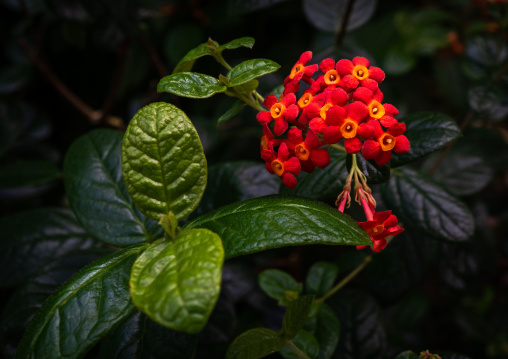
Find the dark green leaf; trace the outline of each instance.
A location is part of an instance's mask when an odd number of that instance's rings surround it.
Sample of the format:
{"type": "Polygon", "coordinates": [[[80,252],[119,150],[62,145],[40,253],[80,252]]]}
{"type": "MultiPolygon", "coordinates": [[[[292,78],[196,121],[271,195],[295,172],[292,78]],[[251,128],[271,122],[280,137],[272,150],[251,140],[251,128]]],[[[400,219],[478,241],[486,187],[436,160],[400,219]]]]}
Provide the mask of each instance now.
{"type": "Polygon", "coordinates": [[[473,217],[466,205],[451,195],[430,179],[413,170],[405,168],[394,171],[391,181],[382,187],[382,197],[388,208],[392,209],[399,219],[407,226],[413,227],[421,232],[433,237],[449,241],[467,241],[472,235],[475,227],[473,217]]]}
{"type": "Polygon", "coordinates": [[[467,138],[461,138],[455,143],[451,149],[444,154],[430,157],[424,164],[421,170],[425,173],[431,173],[434,180],[447,189],[453,194],[459,196],[470,195],[480,191],[488,185],[494,177],[495,169],[483,155],[482,151],[478,151],[474,143],[469,142],[467,138]]]}
{"type": "Polygon", "coordinates": [[[317,357],[319,359],[329,359],[333,354],[338,343],[340,334],[340,324],[335,313],[333,311],[328,305],[321,303],[317,311],[314,316],[310,316],[305,324],[304,328],[314,335],[318,342],[319,346],[319,353],[317,357]]]}
{"type": "MultiPolygon", "coordinates": [[[[390,164],[388,164],[381,166],[377,164],[374,160],[368,160],[364,159],[362,155],[357,155],[357,164],[360,170],[363,172],[367,179],[367,182],[369,185],[374,184],[380,184],[389,181],[390,177],[390,164]]],[[[346,158],[346,168],[350,171],[352,164],[352,155],[348,154],[346,158]]]]}
{"type": "Polygon", "coordinates": [[[252,49],[253,45],[254,45],[255,39],[251,37],[243,37],[231,41],[225,44],[220,46],[217,50],[217,52],[221,52],[225,49],[235,49],[241,47],[246,47],[250,49],[252,49]]]}
{"type": "Polygon", "coordinates": [[[173,72],[173,73],[185,71],[190,71],[190,69],[195,60],[199,57],[193,57],[190,61],[186,59],[184,67],[189,68],[184,70],[176,71],[184,59],[190,58],[189,51],[196,50],[195,46],[198,46],[203,41],[204,36],[202,27],[193,22],[182,22],[184,23],[175,24],[170,31],[166,32],[166,35],[164,43],[164,53],[171,64],[177,64],[177,66],[173,72]]]}
{"type": "MultiPolygon", "coordinates": [[[[312,359],[316,358],[319,352],[319,344],[315,337],[310,333],[302,329],[298,333],[296,337],[291,340],[292,345],[312,359]]],[[[287,359],[300,359],[302,356],[298,355],[286,345],[280,352],[283,357],[287,359]]]]}
{"type": "Polygon", "coordinates": [[[121,151],[123,134],[117,131],[101,129],[89,133],[81,137],[72,144],[64,160],[64,176],[66,189],[70,204],[79,220],[88,231],[103,241],[116,246],[123,247],[153,238],[146,226],[155,227],[154,223],[143,216],[132,202],[128,194],[122,177],[121,160],[121,151]]]}
{"type": "Polygon", "coordinates": [[[266,170],[265,166],[257,162],[238,161],[222,163],[212,166],[208,170],[208,179],[207,186],[202,200],[193,215],[198,215],[206,213],[218,208],[235,202],[277,193],[281,182],[279,178],[271,174],[266,170]]]}
{"type": "Polygon", "coordinates": [[[196,60],[201,57],[209,55],[212,55],[212,51],[208,48],[206,42],[193,49],[188,52],[178,63],[173,71],[173,74],[183,72],[190,72],[196,60]]]}
{"type": "Polygon", "coordinates": [[[341,333],[338,346],[332,358],[349,359],[376,359],[382,357],[386,343],[386,336],[385,331],[381,323],[381,314],[377,303],[367,294],[358,290],[342,289],[340,292],[328,299],[328,303],[337,314],[341,325],[341,333]]]}
{"type": "Polygon", "coordinates": [[[216,78],[204,74],[189,72],[179,72],[165,77],[158,82],[157,91],[160,92],[167,92],[184,97],[195,98],[206,98],[218,93],[226,91],[226,86],[221,85],[216,78]]]}
{"type": "Polygon", "coordinates": [[[31,277],[19,288],[14,292],[5,306],[0,321],[0,336],[4,353],[9,358],[14,358],[16,349],[29,323],[37,311],[48,297],[61,285],[86,265],[107,255],[111,254],[115,250],[102,248],[91,248],[56,258],[38,270],[35,276],[31,277]]]}
{"type": "Polygon", "coordinates": [[[330,164],[322,170],[318,168],[312,173],[307,173],[303,172],[298,175],[298,183],[296,188],[292,190],[285,186],[281,186],[281,193],[307,197],[314,199],[321,199],[337,197],[342,191],[348,172],[346,165],[346,153],[333,148],[332,147],[329,151],[331,159],[330,164]]]}
{"type": "Polygon", "coordinates": [[[314,295],[304,295],[293,301],[288,304],[286,312],[284,316],[282,327],[282,331],[285,338],[289,339],[293,339],[297,334],[303,327],[309,315],[312,305],[314,301],[314,295]]]}
{"type": "Polygon", "coordinates": [[[156,322],[169,328],[190,333],[197,333],[204,327],[219,295],[223,260],[224,255],[219,236],[205,229],[194,229],[181,232],[174,241],[162,239],[155,242],[138,258],[133,267],[130,281],[131,295],[136,306],[156,322]]]}
{"type": "Polygon", "coordinates": [[[223,242],[226,258],[284,246],[311,244],[370,245],[371,241],[366,232],[362,230],[352,218],[322,203],[306,199],[281,196],[266,196],[236,203],[226,206],[188,222],[184,228],[207,228],[218,234],[223,242]]]}
{"type": "Polygon", "coordinates": [[[246,105],[243,101],[239,100],[237,100],[230,109],[217,120],[217,124],[220,124],[236,116],[246,105]]]}
{"type": "Polygon", "coordinates": [[[298,298],[299,295],[302,291],[302,284],[293,279],[289,274],[275,269],[268,269],[259,274],[258,281],[259,285],[266,294],[272,298],[278,300],[278,305],[286,305],[298,298]]]}
{"type": "Polygon", "coordinates": [[[107,359],[135,359],[160,358],[183,359],[193,358],[196,350],[197,342],[197,336],[192,335],[175,331],[161,326],[151,320],[145,315],[138,311],[112,331],[101,343],[100,358],[107,359]]]}
{"type": "Polygon", "coordinates": [[[277,333],[272,330],[264,328],[255,328],[247,331],[238,336],[229,347],[226,354],[226,359],[257,359],[278,351],[286,344],[286,340],[280,337],[277,333]]]}
{"type": "MultiPolygon", "coordinates": [[[[304,0],[303,5],[305,13],[310,22],[318,29],[323,31],[336,33],[341,29],[348,4],[348,0],[304,0]]],[[[358,0],[353,3],[352,11],[349,15],[346,30],[349,31],[359,27],[368,21],[374,13],[377,1],[375,0],[358,0]]]]}
{"type": "Polygon", "coordinates": [[[233,95],[233,96],[237,93],[243,94],[244,95],[248,95],[253,91],[259,86],[259,81],[255,80],[251,80],[247,82],[233,87],[228,87],[228,90],[226,94],[233,95]]]}
{"type": "Polygon", "coordinates": [[[232,87],[243,84],[251,80],[276,71],[280,68],[280,65],[270,60],[266,59],[252,59],[241,63],[230,70],[227,76],[230,81],[229,82],[228,86],[232,87]]]}
{"type": "Polygon", "coordinates": [[[46,301],[30,324],[18,348],[17,355],[19,359],[36,357],[53,358],[80,358],[116,325],[131,314],[134,309],[129,293],[129,276],[132,265],[142,250],[146,248],[146,244],[137,244],[91,264],[83,269],[64,285],[46,301]]]}
{"type": "Polygon", "coordinates": [[[163,215],[173,212],[177,219],[182,219],[192,212],[198,204],[204,192],[206,185],[207,174],[206,161],[198,135],[194,127],[184,112],[172,105],[164,103],[153,103],[138,111],[130,123],[124,138],[122,149],[122,156],[123,174],[126,186],[133,201],[136,205],[147,217],[157,220],[163,215]]]}
{"type": "Polygon", "coordinates": [[[331,263],[325,262],[316,262],[310,269],[307,275],[305,283],[306,293],[312,294],[316,294],[318,298],[322,297],[327,291],[331,289],[339,271],[338,267],[331,263]]]}
{"type": "Polygon", "coordinates": [[[48,183],[60,177],[60,171],[54,163],[44,160],[27,160],[23,161],[18,161],[0,168],[0,189],[11,188],[15,188],[40,185],[48,183]]]}
{"type": "Polygon", "coordinates": [[[0,244],[0,282],[2,287],[16,285],[36,273],[44,266],[59,258],[66,256],[75,251],[101,246],[99,242],[93,239],[78,223],[70,210],[54,208],[44,208],[19,213],[0,219],[0,230],[2,237],[0,244]]]}
{"type": "Polygon", "coordinates": [[[397,355],[394,359],[419,359],[419,355],[416,354],[411,351],[406,351],[397,355]]]}
{"type": "Polygon", "coordinates": [[[397,167],[415,161],[435,151],[456,139],[460,136],[460,131],[455,122],[449,117],[441,113],[421,112],[400,119],[399,122],[405,122],[407,129],[404,135],[410,140],[411,148],[407,153],[402,155],[394,153],[391,160],[391,167],[397,167]]]}

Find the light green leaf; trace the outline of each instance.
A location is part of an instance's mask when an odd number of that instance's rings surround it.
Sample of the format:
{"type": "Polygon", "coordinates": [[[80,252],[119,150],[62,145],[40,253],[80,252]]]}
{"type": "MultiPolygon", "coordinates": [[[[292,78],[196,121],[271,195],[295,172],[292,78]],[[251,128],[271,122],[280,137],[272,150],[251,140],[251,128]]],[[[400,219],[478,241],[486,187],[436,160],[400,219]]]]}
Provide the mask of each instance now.
{"type": "Polygon", "coordinates": [[[255,39],[251,37],[243,37],[231,41],[225,44],[218,47],[217,52],[221,52],[225,49],[235,49],[241,47],[246,47],[250,49],[252,49],[253,45],[254,45],[255,39]]]}
{"type": "Polygon", "coordinates": [[[34,358],[80,358],[117,324],[132,314],[135,308],[128,294],[128,279],[132,264],[147,244],[138,244],[113,254],[89,265],[79,272],[65,284],[45,302],[30,324],[17,350],[17,359],[34,358]]]}
{"type": "Polygon", "coordinates": [[[241,63],[233,68],[227,75],[228,79],[230,80],[228,86],[233,87],[247,82],[251,80],[276,71],[280,68],[280,65],[270,60],[266,59],[252,59],[241,63]]]}
{"type": "Polygon", "coordinates": [[[156,322],[162,325],[172,329],[189,333],[197,333],[204,327],[219,295],[221,278],[221,271],[224,258],[220,237],[210,231],[203,229],[193,229],[181,232],[173,241],[162,239],[155,242],[143,253],[135,263],[133,267],[130,281],[131,295],[136,306],[156,322]]]}
{"type": "Polygon", "coordinates": [[[293,279],[289,274],[275,269],[268,269],[259,274],[258,281],[259,285],[266,294],[272,298],[278,300],[278,305],[287,305],[292,301],[298,298],[299,295],[302,291],[302,284],[293,279]]]}
{"type": "Polygon", "coordinates": [[[178,63],[173,71],[173,74],[183,72],[190,72],[196,60],[201,57],[213,54],[211,50],[207,47],[207,43],[204,43],[189,51],[178,63]]]}
{"type": "Polygon", "coordinates": [[[191,213],[198,204],[205,190],[207,177],[206,161],[198,135],[194,127],[184,112],[172,105],[164,103],[153,103],[138,111],[130,123],[124,138],[122,150],[123,173],[127,189],[133,201],[140,210],[148,217],[156,220],[172,211],[178,219],[182,219],[191,213]]]}
{"type": "Polygon", "coordinates": [[[286,340],[280,337],[277,333],[272,330],[264,328],[255,328],[247,331],[238,336],[229,347],[226,355],[226,359],[255,359],[262,358],[267,355],[278,351],[286,344],[286,340]]]}
{"type": "Polygon", "coordinates": [[[76,140],[71,146],[64,159],[64,175],[66,190],[70,204],[79,220],[88,231],[101,240],[112,245],[123,247],[153,238],[149,231],[158,228],[156,223],[142,215],[132,202],[126,189],[122,175],[121,160],[121,150],[123,134],[117,131],[102,129],[90,132],[76,140]]]}
{"type": "Polygon", "coordinates": [[[207,98],[217,93],[226,91],[227,87],[220,84],[218,80],[214,77],[198,73],[188,72],[181,72],[179,73],[171,74],[161,79],[157,87],[157,92],[169,92],[183,97],[196,98],[207,98]]]}
{"type": "Polygon", "coordinates": [[[368,245],[372,243],[369,236],[358,225],[352,218],[320,202],[301,198],[273,195],[248,200],[229,205],[199,217],[187,223],[183,228],[207,228],[218,234],[223,242],[226,258],[252,253],[268,249],[286,246],[310,244],[359,245],[368,245]]]}

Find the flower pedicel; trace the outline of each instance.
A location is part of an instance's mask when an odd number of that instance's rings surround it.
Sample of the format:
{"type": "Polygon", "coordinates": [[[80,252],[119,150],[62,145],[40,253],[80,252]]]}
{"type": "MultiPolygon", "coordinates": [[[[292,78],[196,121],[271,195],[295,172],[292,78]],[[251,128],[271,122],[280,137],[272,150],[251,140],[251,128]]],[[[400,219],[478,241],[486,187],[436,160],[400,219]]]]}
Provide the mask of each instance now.
{"type": "Polygon", "coordinates": [[[307,51],[302,54],[284,81],[284,91],[278,99],[275,95],[268,96],[262,104],[269,110],[258,112],[257,121],[263,126],[263,136],[261,140],[261,156],[269,172],[278,175],[286,187],[293,188],[297,187],[297,176],[302,170],[311,173],[317,168],[325,168],[330,162],[329,148],[344,139],[344,149],[353,156],[352,166],[342,192],[338,196],[336,204],[341,213],[351,203],[351,185],[354,176],[354,196],[365,212],[366,222],[357,222],[369,235],[373,242],[372,251],[379,251],[387,245],[386,237],[400,234],[403,230],[397,223],[397,217],[389,211],[375,212],[376,202],[367,183],[366,177],[357,166],[356,154],[360,152],[365,159],[372,159],[379,165],[385,165],[390,161],[393,151],[400,154],[409,152],[410,144],[405,134],[406,126],[395,119],[398,112],[394,105],[383,103],[383,94],[378,86],[386,76],[379,67],[371,66],[369,60],[363,57],[355,57],[352,61],[345,59],[336,62],[330,58],[325,59],[319,64],[309,65],[313,53],[307,51]],[[299,99],[296,95],[302,82],[308,86],[299,99]],[[322,74],[315,76],[319,69],[322,74]]]}

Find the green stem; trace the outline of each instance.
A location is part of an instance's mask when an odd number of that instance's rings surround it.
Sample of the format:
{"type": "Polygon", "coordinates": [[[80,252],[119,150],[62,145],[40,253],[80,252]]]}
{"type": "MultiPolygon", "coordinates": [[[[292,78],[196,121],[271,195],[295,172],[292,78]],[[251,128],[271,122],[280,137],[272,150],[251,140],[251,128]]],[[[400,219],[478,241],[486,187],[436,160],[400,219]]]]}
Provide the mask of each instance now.
{"type": "Polygon", "coordinates": [[[253,90],[253,94],[263,103],[265,99],[255,90],[253,90]]]}
{"type": "Polygon", "coordinates": [[[297,347],[290,341],[288,341],[287,346],[297,357],[304,359],[311,359],[307,354],[302,351],[297,347]]]}
{"type": "Polygon", "coordinates": [[[233,70],[232,69],[232,68],[225,60],[221,54],[214,53],[213,55],[215,59],[229,71],[233,70]]]}
{"type": "Polygon", "coordinates": [[[343,152],[347,152],[345,148],[343,146],[335,144],[331,144],[330,146],[339,150],[343,152]]]}
{"type": "Polygon", "coordinates": [[[326,293],[324,296],[316,300],[316,303],[321,303],[323,302],[338,291],[353,279],[357,274],[363,270],[372,259],[372,255],[368,255],[370,256],[365,257],[361,264],[356,267],[353,271],[340,282],[326,293]]]}

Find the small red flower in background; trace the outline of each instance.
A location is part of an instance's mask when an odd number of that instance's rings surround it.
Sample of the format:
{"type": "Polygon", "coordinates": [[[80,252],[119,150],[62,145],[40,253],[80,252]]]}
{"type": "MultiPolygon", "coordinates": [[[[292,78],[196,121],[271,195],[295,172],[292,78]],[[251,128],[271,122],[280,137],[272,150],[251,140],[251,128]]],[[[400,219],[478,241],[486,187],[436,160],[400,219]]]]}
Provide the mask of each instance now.
{"type": "Polygon", "coordinates": [[[397,123],[389,127],[385,133],[378,121],[373,121],[360,125],[358,131],[359,135],[367,140],[365,142],[362,149],[362,154],[365,159],[374,159],[378,165],[385,165],[390,161],[392,153],[391,152],[392,148],[397,153],[402,154],[408,152],[410,149],[410,144],[408,139],[403,134],[407,127],[402,123],[397,123]]]}
{"type": "Polygon", "coordinates": [[[352,61],[345,59],[338,61],[337,66],[337,73],[342,77],[344,82],[349,88],[354,89],[359,86],[365,87],[373,91],[377,90],[379,84],[384,80],[385,76],[384,72],[380,68],[371,66],[369,60],[363,57],[355,57],[352,61]]]}
{"type": "MultiPolygon", "coordinates": [[[[361,228],[365,230],[370,237],[373,242],[373,251],[377,252],[385,248],[386,244],[387,244],[386,239],[389,236],[393,236],[402,233],[404,229],[398,226],[398,220],[396,216],[390,213],[392,211],[386,211],[374,213],[373,220],[364,222],[358,222],[361,228]]],[[[368,246],[357,246],[357,249],[362,249],[368,246]]]]}
{"type": "Polygon", "coordinates": [[[281,135],[288,129],[288,122],[292,123],[298,115],[299,111],[297,104],[295,106],[296,98],[294,94],[291,93],[283,97],[279,103],[275,95],[269,95],[262,104],[271,110],[267,111],[262,111],[257,114],[257,119],[260,124],[264,125],[269,123],[273,120],[275,121],[274,130],[275,135],[281,135]]]}
{"type": "Polygon", "coordinates": [[[285,185],[290,188],[295,188],[297,183],[295,175],[299,174],[301,170],[301,164],[297,157],[290,157],[290,153],[286,144],[285,143],[281,143],[278,150],[277,157],[274,150],[261,150],[261,156],[265,162],[265,166],[268,171],[273,174],[277,174],[285,185]]]}
{"type": "Polygon", "coordinates": [[[330,156],[327,150],[323,149],[319,149],[323,144],[313,132],[309,130],[306,136],[305,141],[303,140],[302,131],[296,128],[291,128],[288,133],[288,141],[286,142],[291,153],[293,153],[300,161],[302,169],[306,172],[310,173],[314,171],[315,167],[322,168],[326,167],[330,161],[330,156]]]}

